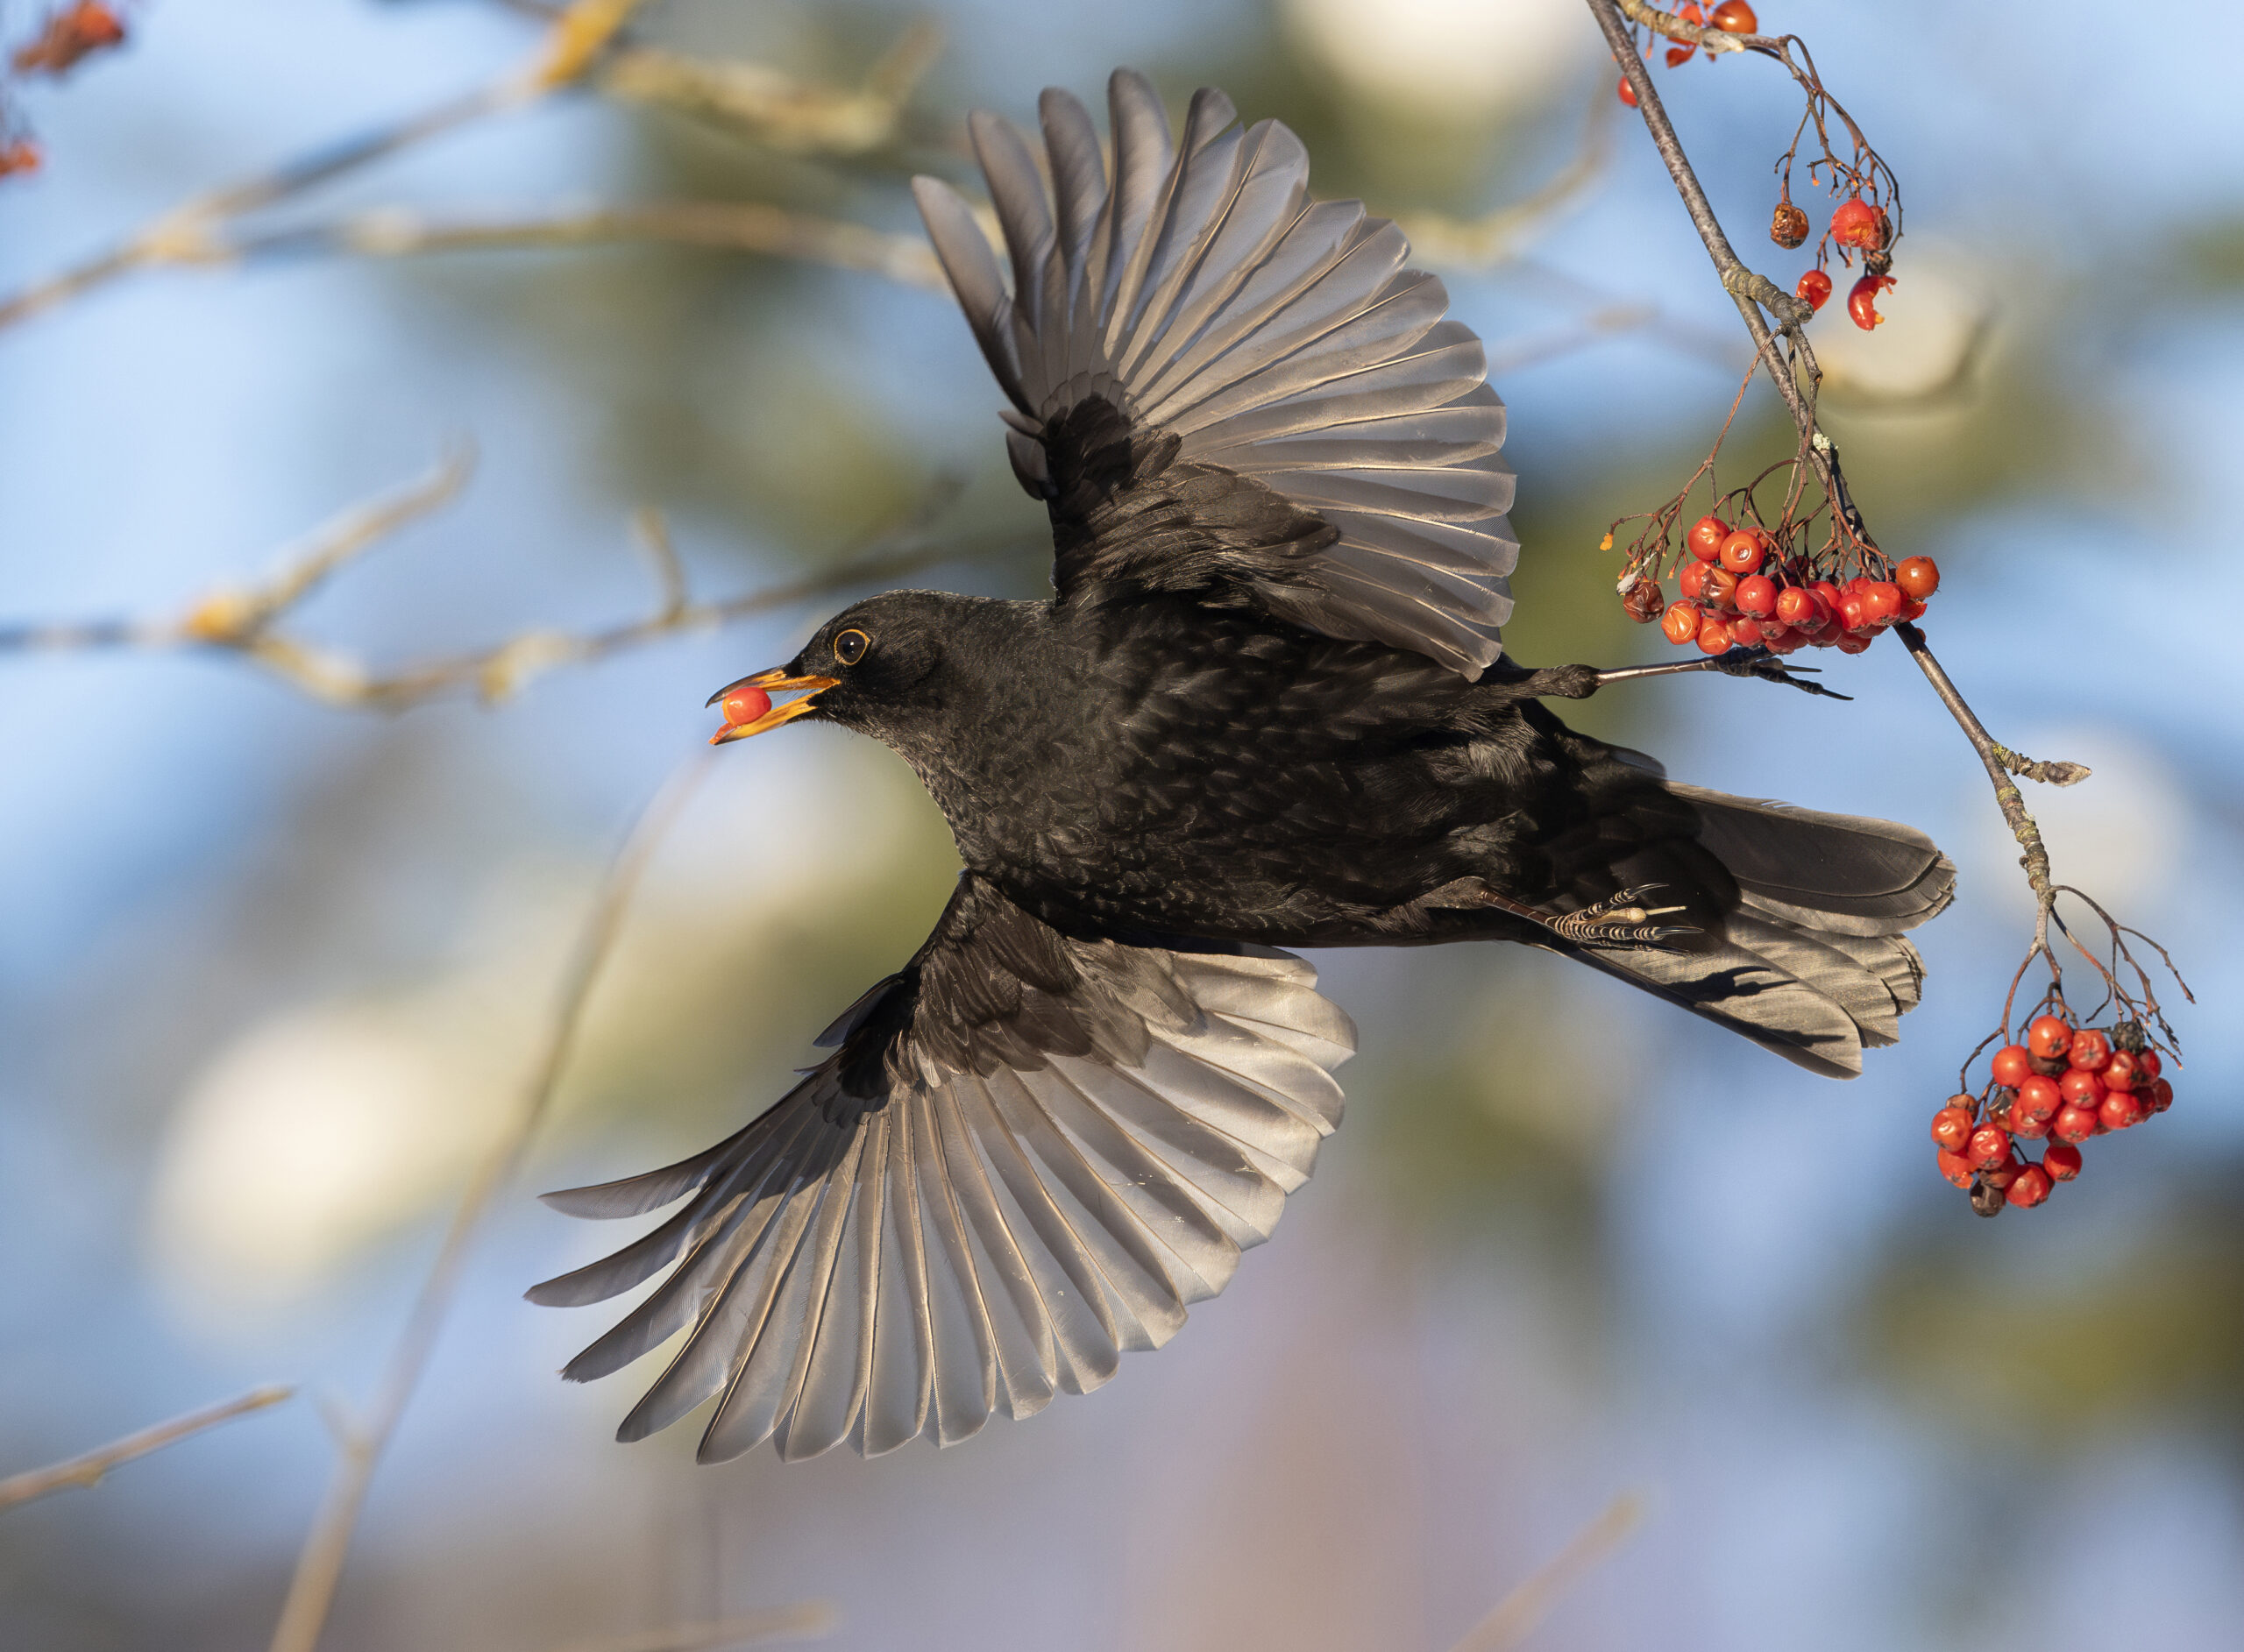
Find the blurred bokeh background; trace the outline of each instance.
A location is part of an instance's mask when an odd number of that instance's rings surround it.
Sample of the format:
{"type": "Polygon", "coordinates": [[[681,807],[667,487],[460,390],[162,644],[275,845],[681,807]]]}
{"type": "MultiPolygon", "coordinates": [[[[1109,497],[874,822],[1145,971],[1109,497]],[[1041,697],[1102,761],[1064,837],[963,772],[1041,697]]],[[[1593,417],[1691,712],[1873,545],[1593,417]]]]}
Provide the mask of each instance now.
{"type": "MultiPolygon", "coordinates": [[[[2173,1113],[2093,1151],[2046,1209],[1984,1223],[1935,1174],[1924,1124],[1998,1011],[2031,911],[1981,772],[1897,647],[1823,660],[1853,704],[1684,678],[1567,709],[1701,784],[1920,824],[1958,861],[1962,899],[1919,938],[1931,975],[1904,1045],[1831,1085],[1557,961],[1474,947],[1316,960],[1362,1031],[1347,1122],[1276,1237],[1159,1358],[1131,1359],[1111,1387],[946,1452],[693,1467],[692,1427],[627,1450],[608,1437],[642,1378],[566,1388],[551,1373],[607,1319],[529,1308],[519,1292],[610,1244],[529,1198],[698,1150],[779,1092],[817,1028],[925,934],[955,866],[941,820],[898,762],[833,729],[729,748],[648,872],[527,1178],[501,1198],[367,1508],[326,1644],[532,1649],[826,1597],[843,1648],[1443,1649],[1622,1491],[1646,1493],[1643,1528],[1561,1601],[1533,1644],[1590,1648],[2219,1647],[2244,1638],[2244,1154],[2233,906],[2244,860],[2244,739],[2229,616],[2244,360],[2244,105],[2218,93],[2194,5],[1986,4],[1765,0],[1763,25],[1798,32],[1901,179],[1908,216],[1886,329],[1863,336],[1825,312],[1829,423],[1884,543],[1942,562],[1932,637],[1999,739],[2097,769],[2076,791],[2033,796],[2061,873],[2169,946],[2198,991],[2173,1113]]],[[[270,1379],[307,1396],[0,1519],[0,1645],[81,1649],[261,1646],[333,1459],[316,1396],[363,1404],[471,1168],[516,1108],[565,954],[610,850],[710,727],[709,689],[790,654],[841,595],[532,679],[503,704],[333,709],[230,658],[119,651],[0,656],[0,1474],[270,1379]]],[[[164,613],[266,571],[315,524],[474,442],[472,484],[338,577],[291,623],[378,663],[637,616],[655,599],[626,522],[663,510],[699,593],[717,597],[800,577],[888,535],[955,481],[926,535],[963,553],[920,581],[1025,596],[1043,581],[1042,514],[1005,471],[992,386],[948,301],[879,275],[680,246],[621,245],[153,270],[0,331],[0,620],[164,613]]],[[[1104,8],[982,0],[654,0],[642,41],[814,84],[855,86],[919,16],[944,42],[899,120],[862,153],[820,152],[648,102],[572,93],[415,147],[259,222],[401,207],[469,223],[626,200],[750,201],[905,232],[912,171],[962,176],[959,117],[1139,65],[1175,98],[1211,82],[1309,139],[1319,188],[1406,217],[1491,352],[1521,479],[1518,656],[1620,663],[1667,653],[1619,613],[1599,533],[1674,490],[1725,414],[1746,358],[1731,311],[1575,0],[1154,0],[1104,8]]],[[[536,50],[537,8],[468,0],[144,0],[127,48],[20,96],[47,160],[0,189],[0,287],[11,290],[108,244],[192,193],[488,82],[536,50]]],[[[1665,74],[1674,116],[1741,250],[1787,285],[1805,262],[1761,238],[1798,100],[1772,65],[1733,59],[1665,74]]],[[[1742,413],[1729,464],[1784,450],[1765,390],[1742,413]]],[[[18,0],[0,11],[11,40],[46,11],[18,0]]]]}

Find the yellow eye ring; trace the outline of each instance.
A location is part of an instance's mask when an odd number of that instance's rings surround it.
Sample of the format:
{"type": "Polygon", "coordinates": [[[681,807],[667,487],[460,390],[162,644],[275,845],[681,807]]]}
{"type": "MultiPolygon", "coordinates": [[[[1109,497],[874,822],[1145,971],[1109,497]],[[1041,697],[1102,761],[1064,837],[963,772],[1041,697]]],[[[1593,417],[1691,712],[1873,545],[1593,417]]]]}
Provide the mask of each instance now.
{"type": "Polygon", "coordinates": [[[833,641],[833,652],[836,660],[844,666],[853,665],[862,659],[871,645],[871,639],[864,631],[853,627],[837,635],[833,641]]]}

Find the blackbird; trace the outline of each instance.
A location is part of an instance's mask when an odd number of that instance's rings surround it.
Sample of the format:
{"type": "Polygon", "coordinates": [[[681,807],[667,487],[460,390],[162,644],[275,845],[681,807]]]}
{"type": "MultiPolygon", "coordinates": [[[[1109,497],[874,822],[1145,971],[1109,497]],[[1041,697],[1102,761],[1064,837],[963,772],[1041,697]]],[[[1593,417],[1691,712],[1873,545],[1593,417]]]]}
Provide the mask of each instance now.
{"type": "Polygon", "coordinates": [[[1574,956],[1827,1076],[1850,1077],[1919,999],[1921,961],[1902,935],[1952,897],[1953,866],[1918,832],[1671,784],[1651,759],[1573,733],[1542,703],[1629,673],[1525,669],[1502,656],[1513,481],[1481,349],[1394,227],[1353,202],[1312,201],[1300,140],[1273,120],[1241,130],[1220,92],[1197,93],[1178,139],[1148,82],[1126,70],[1111,80],[1111,174],[1084,106],[1063,90],[1042,95],[1040,141],[984,112],[969,127],[1004,238],[1011,283],[964,200],[932,178],[913,189],[941,263],[1000,388],[1012,469],[1048,510],[1056,550],[1048,601],[897,591],[855,604],[821,627],[793,661],[732,687],[802,692],[720,733],[725,741],[798,720],[834,722],[882,741],[911,764],[948,820],[965,869],[932,936],[816,1040],[832,1053],[735,1136],[666,1169],[546,1197],[572,1216],[627,1218],[685,1200],[671,1218],[614,1255],[532,1289],[538,1303],[586,1304],[671,1274],[563,1374],[591,1380],[689,1332],[619,1435],[637,1440],[720,1395],[699,1455],[721,1461],[770,1437],[788,1459],[849,1443],[870,1456],[929,1433],[946,1444],[1109,1379],[1123,1350],[1161,1346],[1269,1232],[1343,1110],[1332,1072],[1353,1050],[1353,1027],[1287,948],[1508,939],[1574,956]]]}

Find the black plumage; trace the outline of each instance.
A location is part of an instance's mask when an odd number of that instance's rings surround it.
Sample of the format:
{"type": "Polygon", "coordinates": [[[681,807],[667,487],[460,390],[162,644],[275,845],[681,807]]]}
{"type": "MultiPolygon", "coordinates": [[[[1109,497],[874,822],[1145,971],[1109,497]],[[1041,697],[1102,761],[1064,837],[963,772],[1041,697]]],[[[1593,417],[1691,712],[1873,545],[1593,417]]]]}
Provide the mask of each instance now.
{"type": "Polygon", "coordinates": [[[1053,519],[1055,595],[1038,603],[897,592],[857,603],[820,628],[793,663],[743,683],[808,691],[720,738],[809,718],[873,735],[912,763],[950,823],[966,869],[934,936],[820,1039],[834,1053],[735,1138],[667,1170],[548,1197],[572,1215],[626,1217],[685,1201],[671,1219],[621,1252],[532,1290],[539,1302],[583,1304],[671,1274],[565,1374],[606,1375],[682,1330],[686,1341],[621,1431],[636,1439],[721,1393],[701,1455],[723,1459],[772,1436],[789,1457],[850,1442],[876,1453],[931,1432],[945,1443],[1108,1379],[1122,1350],[1160,1345],[1270,1230],[1342,1111],[1331,1072],[1353,1050],[1353,1029],[1284,947],[1510,939],[1573,954],[1825,1074],[1850,1077],[1918,999],[1921,966],[1902,933],[1948,903],[1954,869],[1919,833],[1671,785],[1651,760],[1573,733],[1541,702],[1594,689],[1587,667],[1530,672],[1501,656],[1512,558],[1502,408],[1437,280],[1405,268],[1401,234],[1352,202],[1311,202],[1300,143],[1270,121],[1240,131],[1220,93],[1196,96],[1179,144],[1143,79],[1123,71],[1112,82],[1113,184],[1082,105],[1046,92],[1043,167],[1022,133],[984,114],[971,126],[1011,258],[1010,284],[962,200],[929,179],[915,187],[938,252],[1001,387],[1013,468],[1053,519]]]}

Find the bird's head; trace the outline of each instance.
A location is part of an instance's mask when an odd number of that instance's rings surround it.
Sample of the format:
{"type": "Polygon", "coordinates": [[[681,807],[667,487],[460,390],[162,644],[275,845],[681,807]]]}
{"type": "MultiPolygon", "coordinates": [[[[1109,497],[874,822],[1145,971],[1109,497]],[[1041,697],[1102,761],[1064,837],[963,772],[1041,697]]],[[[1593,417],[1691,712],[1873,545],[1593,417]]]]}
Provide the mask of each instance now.
{"type": "Polygon", "coordinates": [[[937,592],[897,591],[856,603],[822,625],[792,662],[730,683],[707,702],[722,707],[726,722],[710,743],[724,743],[757,734],[799,719],[835,722],[900,748],[912,733],[942,717],[961,653],[971,651],[978,609],[991,606],[984,600],[937,592]],[[771,696],[800,690],[797,698],[773,703],[771,696]]]}

